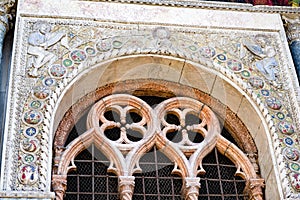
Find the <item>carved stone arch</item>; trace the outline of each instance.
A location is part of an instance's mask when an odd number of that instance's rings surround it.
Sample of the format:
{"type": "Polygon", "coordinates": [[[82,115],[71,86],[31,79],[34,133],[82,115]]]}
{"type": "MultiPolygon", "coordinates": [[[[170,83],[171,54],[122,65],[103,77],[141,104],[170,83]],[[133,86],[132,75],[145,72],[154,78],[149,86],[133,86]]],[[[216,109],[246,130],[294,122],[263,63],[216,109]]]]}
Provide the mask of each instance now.
{"type": "MultiPolygon", "coordinates": [[[[89,113],[87,121],[87,131],[71,142],[61,154],[57,164],[58,166],[53,175],[53,188],[58,199],[63,199],[64,191],[67,185],[66,180],[67,174],[70,169],[77,168],[74,164],[74,157],[93,143],[106,155],[110,158],[111,163],[108,170],[116,173],[119,177],[119,181],[120,199],[128,200],[132,198],[134,184],[133,169],[137,164],[139,158],[156,143],[159,148],[164,148],[164,152],[179,168],[175,167],[173,171],[179,173],[182,177],[184,181],[183,193],[186,199],[194,200],[198,198],[200,185],[197,174],[205,172],[202,166],[202,159],[217,145],[218,150],[233,161],[237,167],[237,174],[246,180],[249,186],[252,180],[257,180],[260,184],[255,187],[255,192],[252,192],[252,188],[249,189],[250,196],[256,199],[262,199],[261,187],[263,186],[263,179],[257,179],[254,168],[251,163],[241,150],[220,135],[220,130],[218,120],[212,111],[205,105],[195,100],[185,97],[175,97],[162,102],[155,108],[156,112],[152,114],[151,109],[144,103],[135,97],[128,95],[117,95],[109,96],[104,98],[94,105],[89,113]],[[144,142],[138,142],[132,145],[125,140],[125,144],[111,141],[105,138],[104,131],[107,127],[118,126],[119,122],[117,123],[103,119],[105,111],[112,108],[121,109],[113,106],[123,105],[135,106],[140,109],[144,109],[142,113],[148,116],[137,123],[143,125],[146,121],[156,119],[145,134],[143,138],[144,142]],[[165,133],[170,129],[183,128],[182,133],[185,134],[184,130],[195,130],[203,135],[205,139],[198,144],[192,142],[187,138],[183,138],[182,142],[177,145],[167,139],[165,133]],[[170,111],[176,112],[180,118],[180,126],[168,124],[164,119],[164,114],[170,111]],[[200,124],[189,125],[185,125],[185,118],[187,113],[193,113],[201,119],[200,124]],[[166,127],[160,131],[160,122],[166,127]],[[104,124],[99,126],[99,120],[104,124]]],[[[120,120],[128,129],[125,119],[125,115],[128,110],[125,106],[124,112],[120,111],[120,120]]]]}
{"type": "MultiPolygon", "coordinates": [[[[238,85],[219,73],[209,69],[207,73],[212,74],[217,73],[217,78],[230,83],[228,87],[235,90],[236,93],[241,96],[244,105],[249,108],[255,119],[259,119],[259,123],[254,129],[251,125],[256,124],[245,120],[240,120],[237,111],[232,111],[230,105],[220,99],[214,94],[201,91],[203,89],[198,85],[188,85],[192,82],[187,83],[183,82],[176,83],[172,77],[169,81],[167,77],[129,77],[121,75],[120,77],[110,79],[109,77],[106,81],[98,80],[97,84],[93,84],[93,88],[83,88],[82,90],[88,93],[90,99],[84,103],[86,108],[98,99],[113,93],[132,93],[142,89],[146,83],[156,83],[160,82],[164,85],[171,88],[173,96],[190,96],[203,102],[209,106],[221,119],[225,119],[225,126],[229,127],[231,132],[235,126],[235,129],[239,129],[238,133],[244,135],[245,137],[236,135],[235,138],[239,139],[246,153],[250,155],[255,154],[251,160],[252,163],[257,166],[256,159],[257,150],[254,143],[253,138],[258,135],[257,141],[271,142],[272,138],[268,127],[265,120],[266,119],[260,111],[264,107],[258,107],[248,94],[240,88],[239,89],[238,85]],[[229,123],[233,118],[237,125],[231,126],[233,123],[229,123]],[[132,84],[132,88],[127,88],[130,82],[132,84]],[[182,88],[190,88],[186,91],[182,90],[182,88]],[[264,137],[263,141],[258,138],[264,137]],[[236,128],[240,126],[245,128],[236,128]],[[235,84],[235,88],[231,84],[235,84]],[[261,134],[256,133],[259,131],[261,134]],[[250,141],[249,143],[245,141],[250,141]]],[[[81,88],[83,82],[89,78],[93,79],[94,75],[101,76],[107,72],[108,68],[113,71],[117,70],[119,65],[122,66],[129,63],[139,64],[144,62],[144,57],[140,55],[121,58],[117,60],[113,59],[112,62],[105,62],[103,65],[95,66],[80,75],[74,79],[72,85],[69,85],[63,92],[64,97],[59,105],[63,107],[56,106],[54,110],[59,110],[63,113],[66,113],[67,109],[64,105],[70,104],[63,101],[69,98],[72,99],[71,91],[79,89],[74,85],[78,84],[81,88]]],[[[144,55],[148,58],[150,56],[154,60],[158,58],[163,60],[163,62],[167,62],[169,67],[173,65],[172,61],[175,62],[174,65],[192,66],[192,62],[179,59],[172,60],[172,58],[164,56],[144,55]]],[[[268,167],[264,167],[262,173],[264,177],[267,177],[271,170],[273,177],[277,173],[276,168],[270,169],[268,167]]],[[[58,135],[65,139],[68,132],[68,125],[61,130],[58,129],[57,133],[63,133],[58,135]]],[[[275,163],[275,157],[274,152],[270,151],[269,146],[267,150],[263,150],[264,156],[268,156],[272,158],[275,163]]],[[[193,63],[194,69],[202,71],[205,67],[201,68],[199,64],[193,63]]],[[[73,98],[73,102],[81,101],[80,98],[85,95],[81,94],[73,98]]],[[[52,126],[55,130],[60,120],[53,115],[53,119],[57,123],[52,126]]],[[[61,146],[64,142],[64,140],[55,140],[55,146],[61,146]]],[[[162,92],[156,88],[150,88],[154,85],[150,85],[147,90],[150,90],[162,92]]],[[[260,156],[260,162],[265,163],[267,161],[260,156]]],[[[71,122],[74,118],[70,115],[71,120],[70,125],[75,123],[71,122]]],[[[277,184],[279,192],[281,186],[277,184]]],[[[167,96],[169,91],[165,90],[167,96]]],[[[257,104],[261,104],[259,100],[257,104]]],[[[76,117],[81,116],[76,114],[76,117]]],[[[199,74],[195,72],[196,76],[199,74]]],[[[270,126],[275,125],[271,123],[270,126]]]]}

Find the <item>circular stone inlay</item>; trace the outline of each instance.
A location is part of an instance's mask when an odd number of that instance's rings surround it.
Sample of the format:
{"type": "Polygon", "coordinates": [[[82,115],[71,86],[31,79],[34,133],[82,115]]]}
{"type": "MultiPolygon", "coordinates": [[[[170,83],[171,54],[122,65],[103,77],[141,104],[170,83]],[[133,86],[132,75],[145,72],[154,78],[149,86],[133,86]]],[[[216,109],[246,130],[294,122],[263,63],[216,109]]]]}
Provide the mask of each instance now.
{"type": "Polygon", "coordinates": [[[294,129],[293,125],[285,121],[282,121],[278,123],[278,129],[279,129],[281,133],[285,134],[290,135],[294,133],[294,129]]]}
{"type": "Polygon", "coordinates": [[[241,76],[244,78],[250,78],[251,74],[252,73],[248,70],[242,70],[241,72],[241,76]]]}
{"type": "Polygon", "coordinates": [[[294,143],[293,139],[289,137],[287,137],[284,139],[284,143],[289,146],[292,146],[294,143]]]}
{"type": "Polygon", "coordinates": [[[71,60],[72,60],[76,63],[80,63],[86,59],[87,57],[86,53],[84,52],[86,51],[81,50],[77,49],[79,50],[75,50],[70,53],[70,56],[71,60]]]}
{"type": "Polygon", "coordinates": [[[297,163],[293,162],[289,164],[289,168],[294,171],[296,172],[300,172],[300,165],[297,163]]]}
{"type": "Polygon", "coordinates": [[[74,66],[73,65],[73,61],[72,60],[67,58],[68,59],[64,59],[62,62],[63,66],[68,67],[74,66]]]}
{"type": "Polygon", "coordinates": [[[229,59],[227,62],[227,66],[231,71],[236,72],[241,72],[243,69],[242,63],[239,61],[235,59],[229,59]]]}
{"type": "Polygon", "coordinates": [[[49,88],[41,86],[37,86],[33,88],[33,95],[37,98],[41,100],[43,100],[49,97],[51,92],[51,90],[49,88]]]}
{"type": "Polygon", "coordinates": [[[92,47],[86,47],[85,50],[86,54],[90,56],[95,56],[96,54],[96,49],[92,47]]]}
{"type": "Polygon", "coordinates": [[[274,110],[279,110],[282,106],[281,102],[278,98],[274,97],[270,97],[266,99],[266,103],[268,107],[274,110]]]}
{"type": "Polygon", "coordinates": [[[217,60],[221,62],[225,62],[227,60],[227,56],[224,54],[218,54],[216,57],[217,60]]]}
{"type": "Polygon", "coordinates": [[[36,135],[37,133],[37,129],[34,127],[29,127],[25,129],[25,136],[31,137],[36,135]]]}
{"type": "Polygon", "coordinates": [[[250,85],[255,89],[260,89],[264,87],[264,83],[263,79],[262,79],[259,77],[251,77],[249,80],[250,85]]]}
{"type": "Polygon", "coordinates": [[[199,53],[200,51],[200,53],[203,57],[210,58],[215,56],[216,52],[214,48],[205,46],[205,47],[200,48],[199,53]]]}
{"type": "Polygon", "coordinates": [[[43,80],[43,85],[48,87],[52,86],[56,83],[55,79],[49,77],[44,79],[43,80]]]}
{"type": "Polygon", "coordinates": [[[297,161],[299,158],[300,154],[298,150],[294,148],[286,147],[283,151],[283,155],[288,159],[293,161],[297,161]]]}
{"type": "Polygon", "coordinates": [[[112,47],[111,40],[107,39],[103,39],[99,41],[98,41],[96,45],[97,50],[101,52],[105,52],[109,51],[112,47]]]}
{"type": "Polygon", "coordinates": [[[49,73],[51,77],[56,78],[62,78],[66,75],[67,69],[63,66],[59,64],[54,64],[56,65],[52,65],[49,69],[49,73]]]}
{"type": "Polygon", "coordinates": [[[34,100],[30,102],[29,107],[32,109],[41,109],[43,105],[43,103],[39,100],[34,100]]]}
{"type": "Polygon", "coordinates": [[[30,110],[26,112],[25,112],[23,116],[23,118],[24,122],[30,125],[36,125],[40,123],[43,119],[43,116],[41,112],[34,110],[30,110]]]}

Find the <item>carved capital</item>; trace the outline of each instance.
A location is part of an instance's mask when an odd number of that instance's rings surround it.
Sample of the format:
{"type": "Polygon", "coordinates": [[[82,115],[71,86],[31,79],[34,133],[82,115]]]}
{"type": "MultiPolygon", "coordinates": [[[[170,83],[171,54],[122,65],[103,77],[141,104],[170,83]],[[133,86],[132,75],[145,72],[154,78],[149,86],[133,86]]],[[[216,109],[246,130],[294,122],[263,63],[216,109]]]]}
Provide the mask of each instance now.
{"type": "Polygon", "coordinates": [[[197,177],[193,178],[189,178],[189,177],[184,179],[183,191],[184,197],[185,200],[197,200],[199,195],[200,183],[200,178],[197,177]]]}
{"type": "Polygon", "coordinates": [[[133,193],[135,184],[134,179],[135,181],[135,177],[133,176],[119,176],[119,188],[120,200],[131,200],[132,198],[133,193]]]}
{"type": "Polygon", "coordinates": [[[262,189],[265,185],[264,183],[264,179],[251,179],[247,181],[245,189],[245,192],[248,193],[249,197],[249,200],[263,200],[263,194],[262,189]]]}
{"type": "Polygon", "coordinates": [[[283,15],[282,17],[284,20],[286,28],[287,36],[290,43],[292,43],[294,41],[300,41],[300,17],[298,16],[287,15],[283,15]]]}
{"type": "Polygon", "coordinates": [[[56,200],[63,200],[64,195],[67,187],[67,175],[53,175],[52,180],[52,186],[54,193],[55,191],[56,200]]]}
{"type": "Polygon", "coordinates": [[[12,18],[13,14],[14,15],[16,14],[12,13],[12,8],[15,4],[15,0],[4,0],[0,2],[0,24],[3,24],[5,26],[6,30],[6,32],[9,28],[9,22],[12,18]]]}

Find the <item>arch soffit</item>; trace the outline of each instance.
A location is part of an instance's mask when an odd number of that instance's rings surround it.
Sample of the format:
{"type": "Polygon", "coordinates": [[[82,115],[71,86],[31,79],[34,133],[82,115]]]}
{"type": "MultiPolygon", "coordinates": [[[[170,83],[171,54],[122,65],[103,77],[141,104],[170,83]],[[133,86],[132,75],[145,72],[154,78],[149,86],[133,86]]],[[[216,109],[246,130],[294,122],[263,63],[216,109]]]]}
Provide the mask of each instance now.
{"type": "MultiPolygon", "coordinates": [[[[210,106],[223,120],[228,118],[226,110],[229,108],[232,112],[229,114],[237,115],[245,124],[251,135],[254,139],[258,131],[263,132],[268,135],[267,132],[269,131],[263,114],[253,100],[261,102],[256,96],[250,96],[244,92],[242,88],[237,83],[241,84],[241,80],[232,81],[221,73],[193,62],[168,56],[152,55],[139,55],[135,56],[131,56],[114,59],[92,67],[77,75],[69,85],[62,91],[58,100],[60,103],[56,104],[54,109],[56,114],[52,116],[51,122],[55,126],[51,126],[53,132],[54,132],[62,118],[70,107],[78,101],[84,101],[80,98],[86,95],[95,100],[91,96],[95,95],[95,91],[104,86],[110,85],[110,92],[113,93],[125,91],[130,92],[121,82],[124,81],[135,80],[137,85],[135,90],[139,90],[139,87],[143,87],[148,80],[162,80],[170,82],[175,82],[180,87],[185,86],[197,89],[203,93],[201,101],[210,106]],[[210,102],[209,97],[217,99],[210,102]],[[144,81],[139,82],[140,79],[144,81]]],[[[189,90],[189,95],[184,91],[176,91],[175,95],[188,96],[193,97],[195,95],[193,90],[189,90]]],[[[230,130],[232,125],[228,119],[224,121],[230,130]]],[[[242,84],[243,88],[247,86],[242,84]]],[[[233,76],[232,79],[237,78],[233,76]]]]}
{"type": "Polygon", "coordinates": [[[187,96],[199,100],[212,109],[217,115],[221,123],[227,129],[237,142],[242,150],[250,154],[252,153],[257,154],[257,148],[253,139],[246,126],[236,114],[229,108],[213,97],[197,89],[177,83],[161,80],[139,79],[141,80],[131,80],[121,81],[117,83],[112,83],[96,89],[96,90],[82,97],[69,108],[60,122],[56,131],[53,143],[54,143],[54,148],[64,146],[67,139],[68,135],[77,122],[92,105],[100,99],[111,94],[123,93],[132,94],[136,96],[157,96],[158,91],[160,97],[169,98],[179,96],[187,96]]]}

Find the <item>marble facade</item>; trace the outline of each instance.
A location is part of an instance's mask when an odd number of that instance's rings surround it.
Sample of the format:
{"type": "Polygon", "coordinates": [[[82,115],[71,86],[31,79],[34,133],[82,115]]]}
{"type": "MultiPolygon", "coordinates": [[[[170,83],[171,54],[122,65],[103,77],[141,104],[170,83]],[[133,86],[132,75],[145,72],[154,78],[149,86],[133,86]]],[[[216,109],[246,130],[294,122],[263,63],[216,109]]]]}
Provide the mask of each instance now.
{"type": "Polygon", "coordinates": [[[19,2],[18,7],[10,83],[9,87],[1,171],[0,198],[14,198],[53,199],[56,195],[51,191],[53,147],[53,139],[60,123],[70,107],[76,104],[84,96],[106,85],[131,80],[163,80],[200,90],[221,102],[235,114],[244,123],[255,142],[258,150],[258,163],[261,169],[261,174],[266,186],[265,199],[300,199],[300,147],[299,142],[300,120],[300,91],[297,76],[299,72],[298,60],[299,38],[299,27],[288,25],[300,23],[292,16],[299,15],[298,9],[230,4],[200,3],[190,2],[195,8],[186,8],[175,2],[177,6],[141,5],[114,2],[70,1],[53,0],[50,5],[46,0],[25,0],[19,2]],[[288,24],[285,31],[282,16],[288,24]]]}

